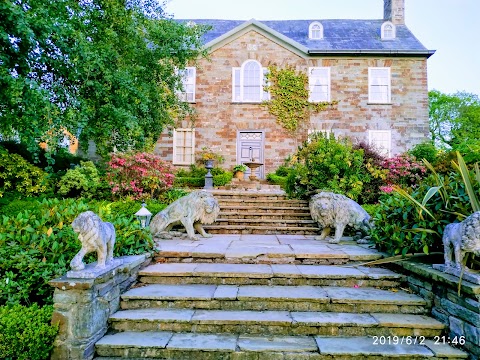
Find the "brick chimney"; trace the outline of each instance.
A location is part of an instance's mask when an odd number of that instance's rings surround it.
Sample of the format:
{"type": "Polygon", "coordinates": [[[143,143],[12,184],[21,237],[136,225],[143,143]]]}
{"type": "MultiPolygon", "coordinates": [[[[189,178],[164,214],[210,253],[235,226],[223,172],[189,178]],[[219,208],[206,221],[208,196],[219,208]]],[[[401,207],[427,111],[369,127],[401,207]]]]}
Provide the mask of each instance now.
{"type": "Polygon", "coordinates": [[[390,20],[395,25],[401,24],[405,24],[405,0],[384,0],[384,21],[390,20]]]}

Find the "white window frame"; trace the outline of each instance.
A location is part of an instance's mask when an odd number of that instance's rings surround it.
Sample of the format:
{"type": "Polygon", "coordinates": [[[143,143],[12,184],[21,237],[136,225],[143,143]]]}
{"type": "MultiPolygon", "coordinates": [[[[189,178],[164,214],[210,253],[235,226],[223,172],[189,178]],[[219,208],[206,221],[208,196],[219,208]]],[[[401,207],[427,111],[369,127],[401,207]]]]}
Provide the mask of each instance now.
{"type": "Polygon", "coordinates": [[[368,143],[376,149],[383,155],[387,157],[391,157],[391,130],[368,130],[368,143]],[[379,138],[380,136],[384,137],[386,134],[386,138],[379,138]],[[384,150],[384,153],[381,151],[384,150]]]}
{"type": "Polygon", "coordinates": [[[391,103],[391,71],[390,67],[369,67],[368,70],[368,94],[369,98],[368,102],[374,104],[386,104],[391,103]],[[373,72],[384,71],[386,76],[382,78],[374,77],[373,72]],[[377,94],[382,94],[382,91],[377,91],[382,88],[385,90],[383,99],[378,99],[380,98],[374,96],[377,94]]]}
{"type": "Polygon", "coordinates": [[[241,67],[232,67],[232,102],[242,102],[259,103],[266,100],[270,100],[270,95],[264,88],[267,84],[265,78],[265,74],[267,73],[268,69],[261,66],[259,62],[255,60],[248,60],[243,63],[241,67]],[[259,68],[259,75],[257,80],[259,85],[258,86],[258,99],[246,98],[245,91],[245,82],[246,68],[250,63],[255,63],[259,68]]]}
{"type": "Polygon", "coordinates": [[[309,83],[309,102],[330,102],[331,96],[331,86],[330,67],[309,67],[308,73],[309,83]],[[312,97],[313,92],[316,85],[313,83],[317,80],[321,82],[320,87],[326,87],[326,95],[325,99],[313,100],[312,97]],[[325,71],[327,76],[312,75],[315,70],[325,71]]]}
{"type": "Polygon", "coordinates": [[[174,129],[173,134],[173,159],[172,163],[175,165],[190,165],[195,163],[195,129],[189,128],[177,128],[179,129],[174,129]],[[187,158],[183,150],[183,155],[178,152],[180,145],[177,144],[178,140],[177,136],[181,133],[191,132],[191,144],[186,145],[184,137],[184,144],[181,149],[185,150],[187,148],[191,148],[191,153],[190,158],[187,158]],[[177,161],[177,155],[182,155],[183,160],[177,161]]]}
{"type": "Polygon", "coordinates": [[[316,22],[312,22],[309,26],[309,39],[314,40],[319,40],[323,39],[323,26],[320,22],[314,21],[316,22]]]}
{"type": "Polygon", "coordinates": [[[388,21],[386,22],[384,22],[381,27],[381,39],[384,40],[391,40],[396,38],[396,28],[394,24],[392,22],[388,21]],[[391,27],[391,32],[387,31],[389,30],[385,28],[387,27],[391,27]]]}
{"type": "Polygon", "coordinates": [[[196,67],[185,67],[185,69],[177,70],[178,74],[182,75],[182,90],[179,94],[179,97],[182,101],[191,103],[195,102],[196,75],[196,67]]]}

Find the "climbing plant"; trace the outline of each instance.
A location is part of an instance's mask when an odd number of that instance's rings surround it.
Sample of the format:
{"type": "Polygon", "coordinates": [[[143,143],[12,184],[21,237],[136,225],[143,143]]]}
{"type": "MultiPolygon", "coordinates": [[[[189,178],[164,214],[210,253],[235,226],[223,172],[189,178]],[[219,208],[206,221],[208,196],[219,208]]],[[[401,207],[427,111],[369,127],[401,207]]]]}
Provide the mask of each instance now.
{"type": "Polygon", "coordinates": [[[309,97],[308,78],[307,74],[297,71],[293,66],[289,66],[282,68],[273,65],[268,67],[268,71],[266,75],[267,82],[266,89],[271,93],[271,100],[265,101],[264,104],[270,113],[276,117],[278,123],[289,132],[295,132],[301,123],[308,123],[311,112],[319,112],[334,104],[338,103],[337,101],[329,102],[322,102],[314,103],[309,101],[309,97]]]}

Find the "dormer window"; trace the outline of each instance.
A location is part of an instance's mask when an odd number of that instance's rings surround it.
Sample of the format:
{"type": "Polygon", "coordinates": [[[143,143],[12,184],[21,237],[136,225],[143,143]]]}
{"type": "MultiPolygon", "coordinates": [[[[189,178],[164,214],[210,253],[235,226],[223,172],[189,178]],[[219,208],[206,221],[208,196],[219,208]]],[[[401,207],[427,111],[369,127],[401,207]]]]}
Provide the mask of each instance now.
{"type": "Polygon", "coordinates": [[[395,39],[396,35],[396,31],[395,26],[394,24],[388,21],[384,23],[383,22],[381,29],[381,36],[382,40],[386,40],[395,39]]]}
{"type": "Polygon", "coordinates": [[[312,22],[309,26],[309,39],[316,40],[323,39],[323,26],[318,22],[312,22]]]}

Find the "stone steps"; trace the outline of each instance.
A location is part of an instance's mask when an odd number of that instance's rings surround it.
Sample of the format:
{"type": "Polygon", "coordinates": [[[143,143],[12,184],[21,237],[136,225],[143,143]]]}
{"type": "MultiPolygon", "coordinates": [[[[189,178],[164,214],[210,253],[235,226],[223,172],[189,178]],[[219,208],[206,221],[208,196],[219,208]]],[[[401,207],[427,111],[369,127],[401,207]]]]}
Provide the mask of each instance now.
{"type": "Polygon", "coordinates": [[[395,359],[460,359],[468,357],[465,353],[445,345],[436,344],[432,341],[417,337],[396,339],[392,337],[379,338],[376,345],[373,337],[339,337],[317,336],[257,336],[230,334],[174,333],[164,331],[148,331],[144,332],[123,332],[105,336],[96,344],[97,360],[142,359],[209,360],[306,360],[326,360],[336,359],[351,360],[374,359],[378,360],[395,359]],[[401,339],[410,342],[400,344],[401,339]],[[383,341],[384,345],[380,345],[379,341],[383,341]]]}
{"type": "Polygon", "coordinates": [[[404,276],[387,269],[366,267],[365,266],[339,267],[324,265],[263,264],[228,264],[206,263],[158,263],[149,266],[139,272],[139,281],[143,283],[158,284],[201,284],[224,285],[265,285],[300,286],[304,285],[315,286],[371,287],[387,289],[400,286],[405,280],[404,276]]]}
{"type": "Polygon", "coordinates": [[[318,234],[319,230],[317,224],[311,218],[308,206],[308,201],[300,200],[287,199],[285,193],[280,191],[270,192],[240,192],[220,190],[211,191],[218,201],[221,211],[215,223],[213,224],[204,226],[205,230],[213,234],[288,234],[307,235],[318,234]]]}
{"type": "Polygon", "coordinates": [[[159,331],[210,333],[247,334],[266,335],[312,335],[335,336],[419,336],[428,337],[441,336],[445,326],[438,321],[423,315],[376,313],[366,313],[358,314],[354,313],[282,311],[247,311],[175,309],[154,308],[122,310],[110,317],[111,328],[115,331],[159,331]]]}
{"type": "Polygon", "coordinates": [[[230,285],[205,285],[201,284],[183,285],[148,284],[144,286],[133,288],[121,295],[121,309],[165,308],[210,310],[297,311],[372,313],[424,314],[428,309],[429,303],[421,297],[400,290],[391,291],[368,287],[358,288],[327,286],[323,287],[315,286],[298,286],[230,285]]]}

